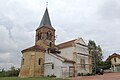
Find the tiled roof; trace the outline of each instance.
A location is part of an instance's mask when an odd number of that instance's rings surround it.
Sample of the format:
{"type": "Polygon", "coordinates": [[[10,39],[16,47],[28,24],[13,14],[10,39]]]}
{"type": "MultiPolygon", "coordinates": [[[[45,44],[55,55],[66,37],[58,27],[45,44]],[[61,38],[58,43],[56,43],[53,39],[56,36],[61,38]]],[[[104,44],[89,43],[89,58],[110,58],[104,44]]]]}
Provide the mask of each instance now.
{"type": "Polygon", "coordinates": [[[117,57],[120,59],[120,55],[115,53],[113,53],[113,54],[109,56],[106,60],[111,60],[112,58],[117,57]]]}
{"type": "Polygon", "coordinates": [[[58,49],[62,49],[67,47],[71,47],[76,39],[70,41],[68,41],[57,45],[58,49]]]}
{"type": "Polygon", "coordinates": [[[22,53],[28,51],[45,51],[45,49],[43,47],[36,45],[31,47],[30,47],[21,51],[22,53]]]}
{"type": "Polygon", "coordinates": [[[57,45],[58,49],[61,49],[73,46],[74,44],[75,43],[82,46],[87,47],[88,47],[85,43],[83,39],[81,38],[77,38],[79,39],[75,39],[62,43],[57,45]],[[83,40],[83,44],[82,42],[83,40]],[[82,40],[82,41],[81,42],[81,40],[82,40]]]}

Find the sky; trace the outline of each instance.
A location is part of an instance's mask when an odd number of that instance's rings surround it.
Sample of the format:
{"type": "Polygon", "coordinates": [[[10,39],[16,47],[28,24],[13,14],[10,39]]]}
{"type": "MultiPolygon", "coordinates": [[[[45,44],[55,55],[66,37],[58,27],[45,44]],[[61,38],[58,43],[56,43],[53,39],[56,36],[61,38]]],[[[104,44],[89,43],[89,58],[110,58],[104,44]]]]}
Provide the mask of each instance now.
{"type": "MultiPolygon", "coordinates": [[[[113,53],[118,53],[119,55],[120,49],[120,30],[120,0],[47,0],[48,2],[48,10],[52,25],[56,30],[56,34],[57,36],[56,40],[56,44],[70,40],[80,37],[81,37],[87,42],[90,40],[94,40],[98,46],[99,44],[103,50],[103,54],[104,60],[110,55],[113,53]]],[[[46,0],[0,0],[0,69],[4,68],[8,70],[11,66],[20,67],[21,59],[22,55],[21,50],[33,46],[35,42],[35,31],[38,27],[43,16],[44,12],[46,8],[46,0]]]]}

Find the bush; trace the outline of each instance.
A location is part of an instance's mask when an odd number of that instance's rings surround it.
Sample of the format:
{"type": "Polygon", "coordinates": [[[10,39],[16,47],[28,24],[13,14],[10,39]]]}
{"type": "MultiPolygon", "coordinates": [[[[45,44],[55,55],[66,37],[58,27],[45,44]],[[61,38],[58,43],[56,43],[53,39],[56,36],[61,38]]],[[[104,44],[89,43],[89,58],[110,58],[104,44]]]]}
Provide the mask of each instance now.
{"type": "Polygon", "coordinates": [[[92,74],[88,73],[87,72],[86,76],[90,76],[92,74]]]}
{"type": "Polygon", "coordinates": [[[53,74],[52,73],[50,77],[57,77],[53,74]]]}
{"type": "Polygon", "coordinates": [[[80,73],[78,73],[77,76],[80,76],[80,73]]]}

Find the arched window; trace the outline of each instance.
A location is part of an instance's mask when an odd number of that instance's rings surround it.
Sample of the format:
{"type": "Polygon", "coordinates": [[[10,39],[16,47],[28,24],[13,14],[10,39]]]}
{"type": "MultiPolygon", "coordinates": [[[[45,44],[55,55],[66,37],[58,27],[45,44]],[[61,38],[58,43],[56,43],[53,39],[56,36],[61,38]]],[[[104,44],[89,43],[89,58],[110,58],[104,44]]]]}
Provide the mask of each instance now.
{"type": "Polygon", "coordinates": [[[41,58],[39,58],[38,63],[38,65],[41,65],[41,58]]]}
{"type": "Polygon", "coordinates": [[[48,31],[46,34],[46,39],[50,38],[49,37],[48,31]]]}
{"type": "Polygon", "coordinates": [[[39,32],[38,35],[38,40],[42,39],[42,32],[39,32]]]}
{"type": "Polygon", "coordinates": [[[42,39],[42,33],[39,33],[39,38],[42,39]]]}
{"type": "Polygon", "coordinates": [[[52,40],[52,34],[50,32],[50,38],[48,39],[52,40]]]}

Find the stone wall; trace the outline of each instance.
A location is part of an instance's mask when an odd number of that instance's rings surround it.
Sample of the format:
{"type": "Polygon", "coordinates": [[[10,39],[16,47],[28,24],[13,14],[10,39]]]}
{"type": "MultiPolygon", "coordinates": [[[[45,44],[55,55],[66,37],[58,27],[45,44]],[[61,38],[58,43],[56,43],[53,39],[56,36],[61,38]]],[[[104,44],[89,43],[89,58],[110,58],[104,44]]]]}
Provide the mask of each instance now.
{"type": "Polygon", "coordinates": [[[19,77],[35,77],[42,76],[44,72],[43,70],[44,66],[43,62],[44,64],[44,52],[43,52],[29,51],[28,52],[24,52],[23,54],[22,61],[23,59],[25,60],[21,62],[21,66],[20,70],[19,77]],[[40,62],[40,66],[39,63],[39,59],[41,59],[40,62]]]}

